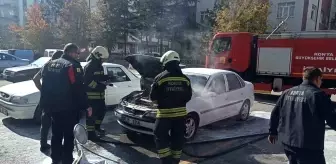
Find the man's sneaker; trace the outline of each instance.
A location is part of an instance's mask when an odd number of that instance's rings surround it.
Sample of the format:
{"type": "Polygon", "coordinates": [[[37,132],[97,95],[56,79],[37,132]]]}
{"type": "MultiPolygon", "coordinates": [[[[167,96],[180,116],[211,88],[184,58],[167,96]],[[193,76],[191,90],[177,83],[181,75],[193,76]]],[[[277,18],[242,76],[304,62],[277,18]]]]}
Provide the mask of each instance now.
{"type": "Polygon", "coordinates": [[[50,149],[51,147],[51,145],[47,144],[40,147],[40,149],[41,152],[44,152],[50,149]]]}

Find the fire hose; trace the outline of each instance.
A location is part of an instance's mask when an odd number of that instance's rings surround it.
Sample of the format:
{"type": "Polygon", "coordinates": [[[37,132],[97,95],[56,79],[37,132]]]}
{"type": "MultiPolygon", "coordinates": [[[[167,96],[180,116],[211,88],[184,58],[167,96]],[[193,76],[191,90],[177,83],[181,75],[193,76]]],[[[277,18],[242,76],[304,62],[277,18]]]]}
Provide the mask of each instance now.
{"type": "MultiPolygon", "coordinates": [[[[219,139],[214,140],[202,141],[188,143],[184,144],[187,146],[194,145],[209,144],[219,142],[223,142],[235,140],[240,139],[248,138],[257,137],[257,138],[240,145],[236,146],[224,151],[217,153],[209,155],[196,155],[188,152],[184,150],[182,151],[185,155],[196,158],[203,159],[208,158],[212,158],[220,155],[224,155],[229,153],[246,146],[249,144],[259,141],[266,138],[268,134],[269,133],[260,133],[258,134],[244,135],[219,139]]],[[[147,147],[145,146],[147,145],[143,144],[125,143],[117,141],[110,141],[102,139],[100,139],[97,141],[94,142],[100,143],[104,143],[117,145],[121,146],[138,147],[147,147]]],[[[81,145],[83,148],[93,154],[105,159],[115,162],[118,162],[116,161],[100,155],[92,151],[88,148],[83,145],[81,145]]]]}

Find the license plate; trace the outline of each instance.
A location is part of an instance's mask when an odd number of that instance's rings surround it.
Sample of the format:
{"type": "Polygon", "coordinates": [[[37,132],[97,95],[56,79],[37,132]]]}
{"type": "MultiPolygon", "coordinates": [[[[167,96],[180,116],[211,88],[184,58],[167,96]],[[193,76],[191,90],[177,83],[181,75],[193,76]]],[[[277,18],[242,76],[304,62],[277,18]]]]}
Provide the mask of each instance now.
{"type": "Polygon", "coordinates": [[[122,120],[129,123],[133,125],[140,126],[140,121],[126,117],[122,117],[122,120]]]}
{"type": "Polygon", "coordinates": [[[8,116],[8,112],[7,109],[4,108],[0,106],[0,113],[2,113],[7,116],[8,116]]]}

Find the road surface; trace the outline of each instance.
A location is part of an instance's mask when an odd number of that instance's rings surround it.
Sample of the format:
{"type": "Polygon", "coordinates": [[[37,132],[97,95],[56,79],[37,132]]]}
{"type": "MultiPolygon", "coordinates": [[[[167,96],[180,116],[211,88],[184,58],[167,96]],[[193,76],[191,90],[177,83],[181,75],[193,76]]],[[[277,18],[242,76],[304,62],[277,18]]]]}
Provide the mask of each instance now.
{"type": "MultiPolygon", "coordinates": [[[[39,126],[30,120],[16,120],[0,114],[0,134],[1,138],[0,145],[0,164],[36,164],[51,163],[48,153],[44,154],[39,151],[39,126]]],[[[155,147],[151,136],[138,135],[130,139],[123,133],[120,127],[116,122],[112,111],[109,111],[104,121],[103,126],[107,130],[109,139],[113,139],[120,140],[124,142],[133,142],[147,145],[143,147],[131,147],[108,144],[94,143],[90,142],[86,146],[92,153],[86,151],[88,159],[102,159],[101,157],[107,158],[109,163],[137,164],[152,163],[160,163],[155,152],[155,147]]],[[[223,154],[210,158],[197,158],[183,155],[181,164],[193,163],[212,164],[216,163],[220,164],[287,164],[286,158],[280,145],[270,145],[264,138],[260,141],[248,144],[244,147],[234,151],[223,154]]],[[[185,150],[187,153],[199,156],[206,156],[220,153],[247,142],[256,139],[257,137],[251,138],[235,140],[227,142],[219,142],[193,146],[186,146],[185,150]]],[[[247,130],[241,130],[241,129],[260,130],[259,125],[252,125],[254,119],[250,119],[253,121],[242,123],[230,120],[219,122],[201,129],[199,135],[205,135],[204,131],[209,135],[219,135],[223,125],[236,127],[235,132],[240,129],[243,133],[247,130]]],[[[270,113],[278,96],[269,96],[257,95],[252,111],[258,112],[270,113]]],[[[336,164],[336,160],[334,155],[336,152],[336,135],[332,131],[328,131],[326,137],[326,149],[325,153],[327,158],[328,164],[336,164]]],[[[0,81],[0,85],[6,85],[6,82],[0,81]]],[[[231,132],[225,131],[222,135],[227,135],[231,132]]],[[[262,125],[267,127],[267,121],[262,125]]]]}

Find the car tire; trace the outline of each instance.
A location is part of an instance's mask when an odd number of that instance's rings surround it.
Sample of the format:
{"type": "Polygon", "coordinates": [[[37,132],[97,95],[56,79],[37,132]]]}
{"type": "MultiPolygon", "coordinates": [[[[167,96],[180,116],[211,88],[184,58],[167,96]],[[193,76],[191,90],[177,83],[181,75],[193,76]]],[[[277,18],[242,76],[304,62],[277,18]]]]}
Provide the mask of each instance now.
{"type": "Polygon", "coordinates": [[[40,125],[41,123],[42,110],[39,106],[38,104],[37,106],[34,113],[33,120],[36,124],[40,125]]]}
{"type": "Polygon", "coordinates": [[[198,129],[199,123],[199,118],[197,114],[195,113],[189,113],[186,118],[185,121],[186,127],[186,131],[184,137],[186,141],[191,141],[196,135],[198,129]]]}
{"type": "Polygon", "coordinates": [[[250,102],[249,100],[245,100],[243,104],[237,117],[237,120],[242,121],[243,121],[247,120],[250,114],[250,102]]]}

